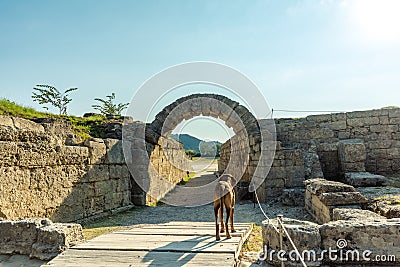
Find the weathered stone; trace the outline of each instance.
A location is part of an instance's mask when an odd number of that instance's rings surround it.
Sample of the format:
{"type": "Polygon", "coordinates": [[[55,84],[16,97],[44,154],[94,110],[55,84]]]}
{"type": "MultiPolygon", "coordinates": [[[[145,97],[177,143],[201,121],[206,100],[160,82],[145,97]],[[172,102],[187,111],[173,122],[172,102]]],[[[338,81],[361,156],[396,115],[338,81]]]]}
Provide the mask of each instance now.
{"type": "Polygon", "coordinates": [[[374,212],[367,210],[354,209],[344,208],[334,208],[333,211],[333,220],[368,220],[381,219],[385,219],[385,217],[381,216],[374,212]]]}
{"type": "Polygon", "coordinates": [[[352,139],[347,140],[343,140],[339,141],[338,148],[339,159],[342,167],[342,171],[346,172],[357,171],[365,171],[366,149],[364,144],[362,140],[352,139]]]}
{"type": "Polygon", "coordinates": [[[92,164],[99,164],[103,163],[107,150],[103,140],[102,139],[94,138],[90,138],[92,139],[87,139],[84,143],[85,146],[89,148],[89,163],[92,164]]]}
{"type": "Polygon", "coordinates": [[[377,186],[381,186],[385,184],[386,180],[385,176],[380,175],[372,174],[368,172],[353,172],[349,173],[345,173],[345,182],[355,187],[362,187],[377,186]]]}
{"type": "Polygon", "coordinates": [[[347,121],[347,125],[353,127],[360,127],[366,125],[372,125],[379,124],[379,118],[377,117],[361,117],[359,118],[348,118],[347,121]]]}
{"type": "Polygon", "coordinates": [[[44,133],[44,129],[43,126],[32,121],[21,118],[16,117],[12,117],[12,119],[14,127],[15,128],[18,130],[27,130],[35,132],[44,133]]]}
{"type": "Polygon", "coordinates": [[[355,190],[353,186],[344,184],[339,182],[324,180],[326,179],[317,178],[315,179],[310,179],[305,181],[305,184],[308,190],[312,193],[318,195],[322,193],[331,192],[355,192],[355,190]]]}
{"type": "Polygon", "coordinates": [[[400,108],[395,108],[397,109],[391,109],[388,111],[389,115],[389,118],[399,118],[400,116],[400,108]]]}
{"type": "MultiPolygon", "coordinates": [[[[283,218],[283,223],[289,235],[300,252],[307,250],[312,250],[316,252],[317,259],[321,250],[321,237],[319,233],[319,228],[318,224],[306,221],[302,221],[288,218],[283,218]]],[[[279,234],[274,228],[278,229],[280,226],[277,219],[272,219],[268,221],[263,221],[262,231],[264,248],[267,253],[266,257],[266,261],[273,264],[280,264],[280,262],[277,258],[277,253],[271,253],[272,249],[276,252],[282,249],[288,253],[294,249],[290,243],[291,242],[283,242],[282,248],[280,247],[279,234]]],[[[319,266],[321,262],[306,259],[307,266],[319,266]]],[[[285,261],[285,266],[296,266],[296,261],[285,261]]],[[[289,258],[289,255],[285,255],[289,258]]]]}
{"type": "Polygon", "coordinates": [[[318,196],[321,202],[328,206],[332,206],[349,205],[366,203],[369,201],[358,192],[328,192],[326,193],[322,193],[318,196]]]}
{"type": "Polygon", "coordinates": [[[304,152],[303,155],[304,162],[305,178],[309,178],[322,177],[324,176],[321,166],[318,154],[314,152],[304,152]]]}
{"type": "Polygon", "coordinates": [[[83,234],[81,225],[77,224],[67,224],[55,223],[40,228],[38,232],[37,240],[32,246],[30,257],[37,258],[43,260],[49,260],[53,258],[70,247],[81,243],[85,240],[83,234]]]}
{"type": "Polygon", "coordinates": [[[303,177],[299,178],[286,178],[285,181],[285,187],[288,188],[300,187],[304,187],[304,184],[305,178],[303,177]]]}
{"type": "Polygon", "coordinates": [[[42,219],[26,219],[19,221],[0,221],[0,253],[5,254],[12,254],[17,253],[44,260],[49,260],[71,246],[84,241],[84,239],[81,226],[77,224],[53,224],[49,219],[42,219]]]}
{"type": "MultiPolygon", "coordinates": [[[[321,226],[320,229],[322,249],[337,249],[337,243],[339,239],[347,240],[343,249],[349,250],[353,250],[357,249],[360,253],[367,250],[372,252],[369,256],[372,260],[377,255],[394,255],[396,259],[394,264],[398,264],[400,257],[400,239],[398,238],[400,230],[400,219],[384,220],[372,220],[368,218],[365,220],[339,220],[330,222],[321,226]]],[[[330,260],[327,257],[326,260],[330,260]]]]}
{"type": "Polygon", "coordinates": [[[115,164],[124,164],[125,162],[125,158],[123,152],[122,142],[121,140],[113,139],[105,139],[104,142],[106,146],[107,151],[106,152],[106,163],[115,164]]]}
{"type": "Polygon", "coordinates": [[[292,206],[302,206],[304,205],[305,197],[305,192],[306,190],[302,188],[294,188],[290,189],[284,189],[281,197],[281,201],[283,205],[292,206]]]}
{"type": "Polygon", "coordinates": [[[38,234],[38,228],[51,223],[48,219],[26,219],[19,221],[12,221],[8,220],[0,221],[0,254],[9,254],[18,253],[28,255],[30,254],[32,246],[35,242],[38,234]]]}

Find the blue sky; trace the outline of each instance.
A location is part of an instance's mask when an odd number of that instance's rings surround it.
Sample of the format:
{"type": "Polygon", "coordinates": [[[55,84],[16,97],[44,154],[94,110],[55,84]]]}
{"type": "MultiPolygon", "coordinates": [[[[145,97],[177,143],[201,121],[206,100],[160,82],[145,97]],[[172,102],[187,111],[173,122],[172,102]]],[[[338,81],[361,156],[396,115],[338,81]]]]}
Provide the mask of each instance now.
{"type": "MultiPolygon", "coordinates": [[[[90,111],[95,97],[104,97],[112,92],[116,92],[118,101],[129,102],[135,92],[146,79],[171,65],[192,61],[211,61],[228,65],[243,72],[257,84],[273,109],[346,111],[370,109],[400,104],[400,17],[396,14],[400,7],[400,0],[351,0],[247,1],[100,1],[16,1],[0,0],[0,81],[0,97],[4,97],[25,105],[41,109],[31,98],[33,85],[43,83],[53,85],[60,89],[78,86],[79,90],[71,94],[73,100],[69,107],[70,114],[79,115],[90,111]]],[[[279,117],[304,116],[308,113],[277,113],[279,117]]]]}

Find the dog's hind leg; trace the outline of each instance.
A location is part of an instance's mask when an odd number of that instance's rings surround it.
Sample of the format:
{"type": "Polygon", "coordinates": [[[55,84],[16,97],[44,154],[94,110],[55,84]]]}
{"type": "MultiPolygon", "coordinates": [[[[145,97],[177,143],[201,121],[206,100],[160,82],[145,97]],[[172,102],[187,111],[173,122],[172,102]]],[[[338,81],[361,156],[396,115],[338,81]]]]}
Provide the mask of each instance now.
{"type": "Polygon", "coordinates": [[[219,212],[220,218],[220,222],[221,226],[220,233],[224,233],[225,231],[224,219],[222,218],[224,218],[223,213],[223,205],[225,205],[221,202],[223,201],[221,201],[219,212]]]}
{"type": "Polygon", "coordinates": [[[234,214],[234,207],[231,207],[230,218],[230,226],[231,232],[236,232],[236,229],[235,231],[233,222],[234,214]]]}
{"type": "Polygon", "coordinates": [[[234,211],[235,207],[234,209],[235,201],[235,195],[234,192],[232,196],[232,200],[231,204],[232,203],[230,216],[230,220],[231,232],[236,232],[236,230],[234,228],[234,222],[233,224],[234,216],[234,211]]]}
{"type": "Polygon", "coordinates": [[[216,233],[216,240],[220,240],[220,236],[218,220],[218,214],[219,210],[223,207],[220,207],[220,204],[215,204],[214,207],[214,215],[215,219],[216,233]]]}
{"type": "Polygon", "coordinates": [[[231,211],[232,211],[230,206],[227,205],[225,208],[226,208],[227,215],[225,224],[226,232],[226,236],[229,240],[231,237],[228,226],[228,222],[231,215],[231,211]]]}

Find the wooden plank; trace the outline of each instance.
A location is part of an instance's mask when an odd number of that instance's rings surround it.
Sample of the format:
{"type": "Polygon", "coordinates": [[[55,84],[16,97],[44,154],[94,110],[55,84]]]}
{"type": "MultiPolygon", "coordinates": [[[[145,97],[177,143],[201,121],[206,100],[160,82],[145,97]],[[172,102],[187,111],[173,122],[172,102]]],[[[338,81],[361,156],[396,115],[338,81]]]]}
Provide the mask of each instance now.
{"type": "Polygon", "coordinates": [[[217,242],[216,241],[214,236],[207,235],[197,236],[175,235],[161,235],[163,234],[155,235],[140,235],[128,234],[113,233],[105,235],[99,236],[89,241],[85,244],[96,244],[100,242],[114,242],[129,243],[137,244],[141,242],[149,243],[152,242],[156,243],[157,242],[189,242],[214,243],[238,243],[242,237],[233,237],[230,239],[226,239],[222,234],[222,240],[217,242]]]}
{"type": "Polygon", "coordinates": [[[142,266],[163,266],[172,267],[181,266],[190,267],[213,266],[230,267],[234,265],[234,256],[230,254],[187,253],[169,252],[157,252],[135,251],[118,251],[96,250],[67,250],[48,263],[47,266],[58,267],[75,267],[79,266],[92,267],[107,267],[111,266],[115,267],[142,266]]]}
{"type": "MultiPolygon", "coordinates": [[[[153,226],[149,227],[137,228],[127,229],[126,231],[136,230],[141,229],[174,229],[177,231],[183,231],[202,230],[214,230],[215,232],[215,226],[192,227],[189,227],[181,225],[182,226],[177,225],[175,226],[171,226],[167,227],[163,226],[153,226]]],[[[246,231],[248,227],[249,226],[245,227],[239,226],[240,227],[235,227],[235,230],[242,231],[246,231]]]]}
{"type": "MultiPolygon", "coordinates": [[[[184,229],[166,228],[134,228],[136,229],[126,230],[121,230],[113,232],[114,233],[121,234],[125,234],[148,235],[158,235],[162,234],[167,235],[185,235],[189,236],[194,235],[204,235],[215,236],[215,229],[205,229],[193,228],[195,229],[188,228],[184,229]]],[[[243,234],[248,230],[248,226],[247,228],[236,228],[237,232],[233,233],[230,233],[234,236],[243,236],[243,234]]]]}
{"type": "Polygon", "coordinates": [[[226,242],[222,242],[213,240],[212,242],[208,241],[202,242],[201,239],[197,240],[182,242],[161,241],[151,242],[137,242],[130,240],[119,240],[108,238],[110,239],[105,238],[92,243],[90,242],[76,246],[72,249],[87,249],[91,250],[95,249],[106,250],[125,250],[123,251],[131,250],[136,251],[140,250],[145,251],[169,251],[182,252],[215,253],[228,253],[235,254],[237,242],[236,243],[226,242]]]}
{"type": "Polygon", "coordinates": [[[247,229],[244,234],[239,241],[236,248],[235,255],[235,260],[237,261],[241,251],[243,245],[250,235],[253,229],[253,224],[249,224],[247,229]]]}
{"type": "MultiPolygon", "coordinates": [[[[150,224],[145,226],[158,225],[164,225],[162,226],[171,225],[187,225],[195,227],[196,226],[203,226],[205,225],[210,226],[214,226],[215,224],[215,222],[195,222],[179,221],[176,221],[172,222],[156,224],[150,224]]],[[[245,227],[249,225],[248,223],[234,223],[235,226],[241,226],[245,227]]]]}
{"type": "Polygon", "coordinates": [[[222,240],[216,242],[214,223],[180,222],[172,222],[170,223],[155,225],[143,225],[124,231],[117,231],[113,233],[100,236],[72,248],[59,255],[49,263],[49,266],[126,266],[194,266],[234,266],[239,255],[241,248],[251,231],[252,225],[248,224],[235,224],[235,228],[239,230],[237,233],[232,233],[233,239],[225,239],[225,234],[221,234],[222,240]]]}
{"type": "MultiPolygon", "coordinates": [[[[184,231],[177,233],[176,234],[176,229],[164,229],[161,231],[157,229],[157,231],[145,229],[144,230],[132,231],[130,230],[129,232],[119,231],[113,232],[114,234],[129,235],[149,235],[147,236],[156,235],[165,235],[186,236],[211,236],[215,238],[215,230],[211,231],[199,230],[194,230],[190,232],[188,231],[184,231]]],[[[240,231],[233,233],[230,234],[234,237],[240,237],[244,236],[245,232],[245,231],[240,231]]],[[[225,233],[221,233],[221,236],[224,237],[225,233]]]]}

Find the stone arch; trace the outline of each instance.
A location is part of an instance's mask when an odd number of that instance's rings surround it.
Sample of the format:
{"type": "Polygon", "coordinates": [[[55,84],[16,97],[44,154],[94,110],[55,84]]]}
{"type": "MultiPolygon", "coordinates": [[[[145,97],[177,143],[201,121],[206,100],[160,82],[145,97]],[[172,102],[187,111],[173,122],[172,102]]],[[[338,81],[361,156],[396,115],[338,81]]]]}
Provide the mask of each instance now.
{"type": "Polygon", "coordinates": [[[181,121],[190,119],[199,115],[209,116],[223,120],[228,127],[232,128],[237,136],[243,136],[244,134],[257,138],[261,138],[260,128],[257,120],[251,112],[244,106],[224,96],[216,94],[193,94],[178,99],[174,102],[167,106],[155,116],[155,118],[151,123],[146,125],[145,139],[148,142],[156,144],[161,136],[168,136],[171,132],[181,121]]]}

